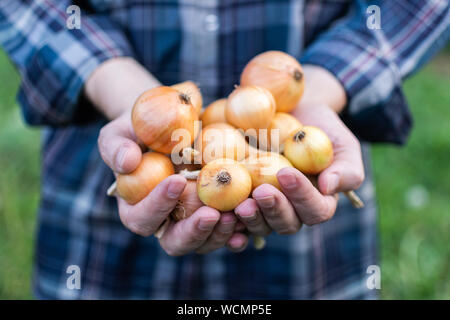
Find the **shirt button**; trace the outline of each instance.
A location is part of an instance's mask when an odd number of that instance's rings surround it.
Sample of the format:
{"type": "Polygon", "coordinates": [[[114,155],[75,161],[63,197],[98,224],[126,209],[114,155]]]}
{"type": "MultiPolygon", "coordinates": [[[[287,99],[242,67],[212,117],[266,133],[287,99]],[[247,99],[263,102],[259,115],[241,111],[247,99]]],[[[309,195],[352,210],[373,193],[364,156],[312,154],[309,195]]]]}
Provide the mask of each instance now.
{"type": "Polygon", "coordinates": [[[214,32],[218,30],[220,24],[217,15],[213,14],[210,14],[206,16],[204,20],[204,25],[205,29],[209,32],[214,32]]]}

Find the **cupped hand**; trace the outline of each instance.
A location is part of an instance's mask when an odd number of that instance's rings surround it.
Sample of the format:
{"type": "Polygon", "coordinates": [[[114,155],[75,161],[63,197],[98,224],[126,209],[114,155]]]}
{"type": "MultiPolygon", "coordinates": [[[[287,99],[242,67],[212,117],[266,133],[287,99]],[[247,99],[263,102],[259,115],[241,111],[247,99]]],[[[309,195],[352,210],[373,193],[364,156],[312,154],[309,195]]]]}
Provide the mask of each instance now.
{"type": "MultiPolygon", "coordinates": [[[[171,256],[178,256],[192,252],[207,253],[225,246],[232,251],[241,251],[247,246],[248,238],[243,232],[243,228],[233,213],[225,213],[221,214],[216,210],[204,205],[188,218],[178,222],[171,222],[159,240],[162,248],[171,256]]],[[[123,224],[131,231],[142,236],[149,236],[155,233],[167,218],[175,207],[186,185],[186,179],[179,175],[172,175],[164,180],[148,194],[145,198],[135,205],[130,205],[118,196],[117,199],[120,218],[123,224]]],[[[116,173],[126,174],[132,172],[139,164],[141,160],[142,150],[132,128],[130,111],[128,111],[109,123],[101,129],[98,141],[98,146],[102,157],[106,164],[116,173]]]]}
{"type": "Polygon", "coordinates": [[[248,199],[235,209],[236,214],[251,232],[263,236],[273,230],[280,234],[291,234],[297,232],[303,223],[307,225],[312,225],[324,222],[332,218],[336,210],[338,197],[336,193],[357,189],[364,180],[364,169],[359,141],[343,123],[335,112],[327,106],[322,104],[318,104],[295,110],[294,115],[305,125],[314,125],[324,130],[332,141],[334,153],[333,163],[318,176],[317,189],[309,178],[296,169],[292,168],[284,168],[278,172],[277,177],[281,187],[281,191],[270,185],[266,184],[257,187],[252,194],[252,199],[248,199]]]}

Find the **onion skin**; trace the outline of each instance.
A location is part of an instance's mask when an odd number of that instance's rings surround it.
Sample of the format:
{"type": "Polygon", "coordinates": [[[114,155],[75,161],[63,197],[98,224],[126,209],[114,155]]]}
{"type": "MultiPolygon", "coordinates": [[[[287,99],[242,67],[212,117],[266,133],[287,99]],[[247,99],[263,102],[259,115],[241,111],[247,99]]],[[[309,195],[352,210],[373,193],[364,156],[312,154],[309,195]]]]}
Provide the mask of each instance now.
{"type": "Polygon", "coordinates": [[[242,162],[245,166],[249,173],[252,179],[252,190],[265,183],[270,184],[277,188],[277,189],[281,190],[281,187],[278,181],[277,176],[278,171],[284,168],[289,167],[293,167],[289,160],[280,154],[271,152],[267,152],[256,155],[251,156],[247,158],[242,162]]]}
{"type": "MultiPolygon", "coordinates": [[[[280,150],[281,145],[283,144],[285,140],[291,137],[303,127],[303,125],[296,118],[291,115],[287,113],[281,112],[277,112],[271,122],[268,128],[267,132],[267,136],[259,136],[259,141],[262,147],[267,146],[267,149],[271,147],[273,151],[276,150],[280,150]],[[271,141],[271,134],[272,130],[278,130],[278,135],[279,141],[271,141]]],[[[273,136],[276,137],[276,135],[273,136]]]]}
{"type": "Polygon", "coordinates": [[[318,128],[313,126],[305,126],[291,138],[285,141],[284,154],[287,159],[300,171],[305,174],[315,175],[318,174],[330,166],[333,160],[333,149],[332,144],[325,132],[318,128]]]}
{"type": "Polygon", "coordinates": [[[172,219],[176,222],[188,218],[198,209],[204,205],[200,200],[197,193],[197,185],[196,181],[187,181],[186,187],[181,195],[175,208],[171,213],[172,219]]]}
{"type": "Polygon", "coordinates": [[[252,183],[250,175],[243,165],[233,160],[227,159],[217,159],[204,166],[200,172],[197,182],[197,189],[199,198],[204,204],[220,211],[225,212],[233,210],[242,202],[249,197],[252,189],[252,183]]]}
{"type": "Polygon", "coordinates": [[[278,112],[290,112],[295,108],[300,100],[304,90],[304,77],[302,68],[298,61],[293,57],[283,52],[277,51],[268,51],[255,56],[246,66],[241,75],[241,85],[255,85],[263,87],[269,90],[275,99],[278,112]]]}
{"type": "Polygon", "coordinates": [[[147,152],[142,155],[141,163],[139,165],[131,174],[118,174],[117,179],[117,189],[118,195],[124,199],[129,204],[133,205],[137,203],[147,196],[160,182],[174,173],[174,168],[170,159],[165,155],[155,152],[147,152]]]}
{"type": "Polygon", "coordinates": [[[272,95],[267,89],[256,86],[241,86],[236,88],[228,97],[225,113],[227,122],[236,127],[244,130],[255,129],[258,133],[258,129],[267,129],[274,115],[275,115],[276,107],[275,101],[272,95]]]}
{"type": "Polygon", "coordinates": [[[198,129],[194,124],[198,119],[198,114],[191,101],[188,96],[170,87],[162,86],[147,91],[140,96],[133,107],[132,114],[132,124],[137,137],[147,146],[153,150],[167,154],[171,153],[173,148],[176,146],[183,148],[191,145],[198,133],[198,129]],[[182,141],[172,141],[172,133],[178,129],[184,129],[189,136],[185,139],[178,139],[182,141]]]}
{"type": "Polygon", "coordinates": [[[246,158],[250,154],[258,152],[258,150],[248,144],[242,134],[237,129],[230,125],[225,123],[215,123],[205,127],[204,127],[199,137],[201,145],[200,145],[202,158],[202,163],[203,165],[217,159],[224,158],[240,161],[246,158]]]}
{"type": "Polygon", "coordinates": [[[196,110],[199,116],[201,112],[203,105],[203,99],[200,90],[196,84],[194,82],[190,81],[186,81],[181,83],[180,83],[170,86],[173,88],[182,93],[186,94],[191,100],[192,104],[196,110]]]}
{"type": "Polygon", "coordinates": [[[223,99],[216,100],[206,107],[201,116],[200,119],[202,122],[202,126],[205,127],[211,124],[216,123],[226,123],[225,110],[226,105],[227,103],[227,99],[223,98],[223,99]]]}

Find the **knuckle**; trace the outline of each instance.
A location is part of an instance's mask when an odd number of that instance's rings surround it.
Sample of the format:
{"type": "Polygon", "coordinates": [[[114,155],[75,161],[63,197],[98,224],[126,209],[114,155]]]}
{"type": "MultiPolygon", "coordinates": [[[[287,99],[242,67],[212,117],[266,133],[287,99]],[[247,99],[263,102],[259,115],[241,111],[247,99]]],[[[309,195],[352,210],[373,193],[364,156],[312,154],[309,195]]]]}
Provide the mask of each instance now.
{"type": "Polygon", "coordinates": [[[203,231],[201,232],[193,232],[190,238],[190,241],[188,242],[192,245],[201,242],[205,240],[209,234],[209,232],[207,231],[203,231]]]}
{"type": "Polygon", "coordinates": [[[355,189],[359,187],[364,181],[365,179],[365,175],[364,170],[359,170],[361,171],[357,171],[353,172],[352,179],[353,185],[353,189],[355,189]]]}
{"type": "Polygon", "coordinates": [[[221,231],[216,231],[214,235],[211,239],[213,244],[217,246],[220,246],[224,244],[232,234],[233,230],[229,231],[225,231],[227,232],[221,231]]]}
{"type": "Polygon", "coordinates": [[[311,215],[311,216],[304,219],[303,221],[305,225],[310,226],[311,226],[325,222],[331,219],[332,215],[328,213],[320,213],[322,214],[315,215],[311,215]]]}
{"type": "Polygon", "coordinates": [[[282,235],[291,235],[297,233],[300,228],[296,226],[288,226],[288,227],[281,229],[277,231],[277,234],[282,235]]]}
{"type": "Polygon", "coordinates": [[[258,231],[254,232],[252,232],[256,234],[256,235],[265,237],[270,235],[272,233],[272,229],[268,227],[266,228],[262,228],[262,230],[258,232],[258,231]]]}
{"type": "Polygon", "coordinates": [[[260,225],[261,223],[261,222],[258,216],[256,214],[255,216],[248,218],[243,219],[246,225],[250,227],[256,227],[260,225]]]}
{"type": "Polygon", "coordinates": [[[147,237],[153,234],[153,229],[146,226],[145,226],[133,222],[128,224],[128,229],[132,232],[138,235],[145,237],[147,237]]]}
{"type": "Polygon", "coordinates": [[[175,249],[176,248],[170,247],[166,247],[162,249],[167,253],[165,254],[167,254],[172,257],[177,257],[182,255],[180,251],[175,249]]]}

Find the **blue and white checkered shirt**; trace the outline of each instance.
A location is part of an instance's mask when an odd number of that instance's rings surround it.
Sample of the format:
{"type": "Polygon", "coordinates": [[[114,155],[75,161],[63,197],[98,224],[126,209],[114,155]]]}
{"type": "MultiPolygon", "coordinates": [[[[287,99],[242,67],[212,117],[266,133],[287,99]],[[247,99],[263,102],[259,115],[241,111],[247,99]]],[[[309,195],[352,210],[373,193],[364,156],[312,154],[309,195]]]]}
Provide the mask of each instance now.
{"type": "Polygon", "coordinates": [[[20,72],[22,81],[17,97],[28,124],[45,126],[42,152],[42,182],[34,276],[34,292],[38,298],[274,298],[366,298],[375,296],[366,285],[367,267],[376,263],[376,227],[374,197],[365,147],[367,179],[359,192],[367,205],[363,210],[354,210],[345,199],[341,200],[335,217],[327,223],[304,228],[294,236],[270,235],[266,249],[259,251],[249,248],[238,255],[222,249],[205,256],[194,254],[176,258],[166,255],[154,237],[143,238],[130,232],[120,223],[115,200],[104,195],[113,180],[113,173],[101,160],[97,146],[97,134],[106,121],[82,95],[83,84],[95,68],[107,59],[120,56],[133,56],[163,83],[169,85],[189,79],[200,84],[206,102],[227,95],[239,80],[239,74],[247,62],[257,54],[269,50],[283,50],[305,63],[320,65],[334,74],[345,87],[349,104],[342,116],[346,123],[361,140],[403,143],[411,127],[411,119],[401,87],[402,80],[420,67],[447,42],[449,33],[449,6],[447,0],[371,1],[323,0],[89,0],[82,1],[54,0],[0,0],[0,43],[20,72]],[[81,8],[81,29],[67,29],[67,8],[74,4],[81,8]],[[373,3],[381,9],[381,29],[367,28],[368,8],[373,3]],[[67,267],[77,265],[81,272],[81,289],[67,288],[67,267]]]}

